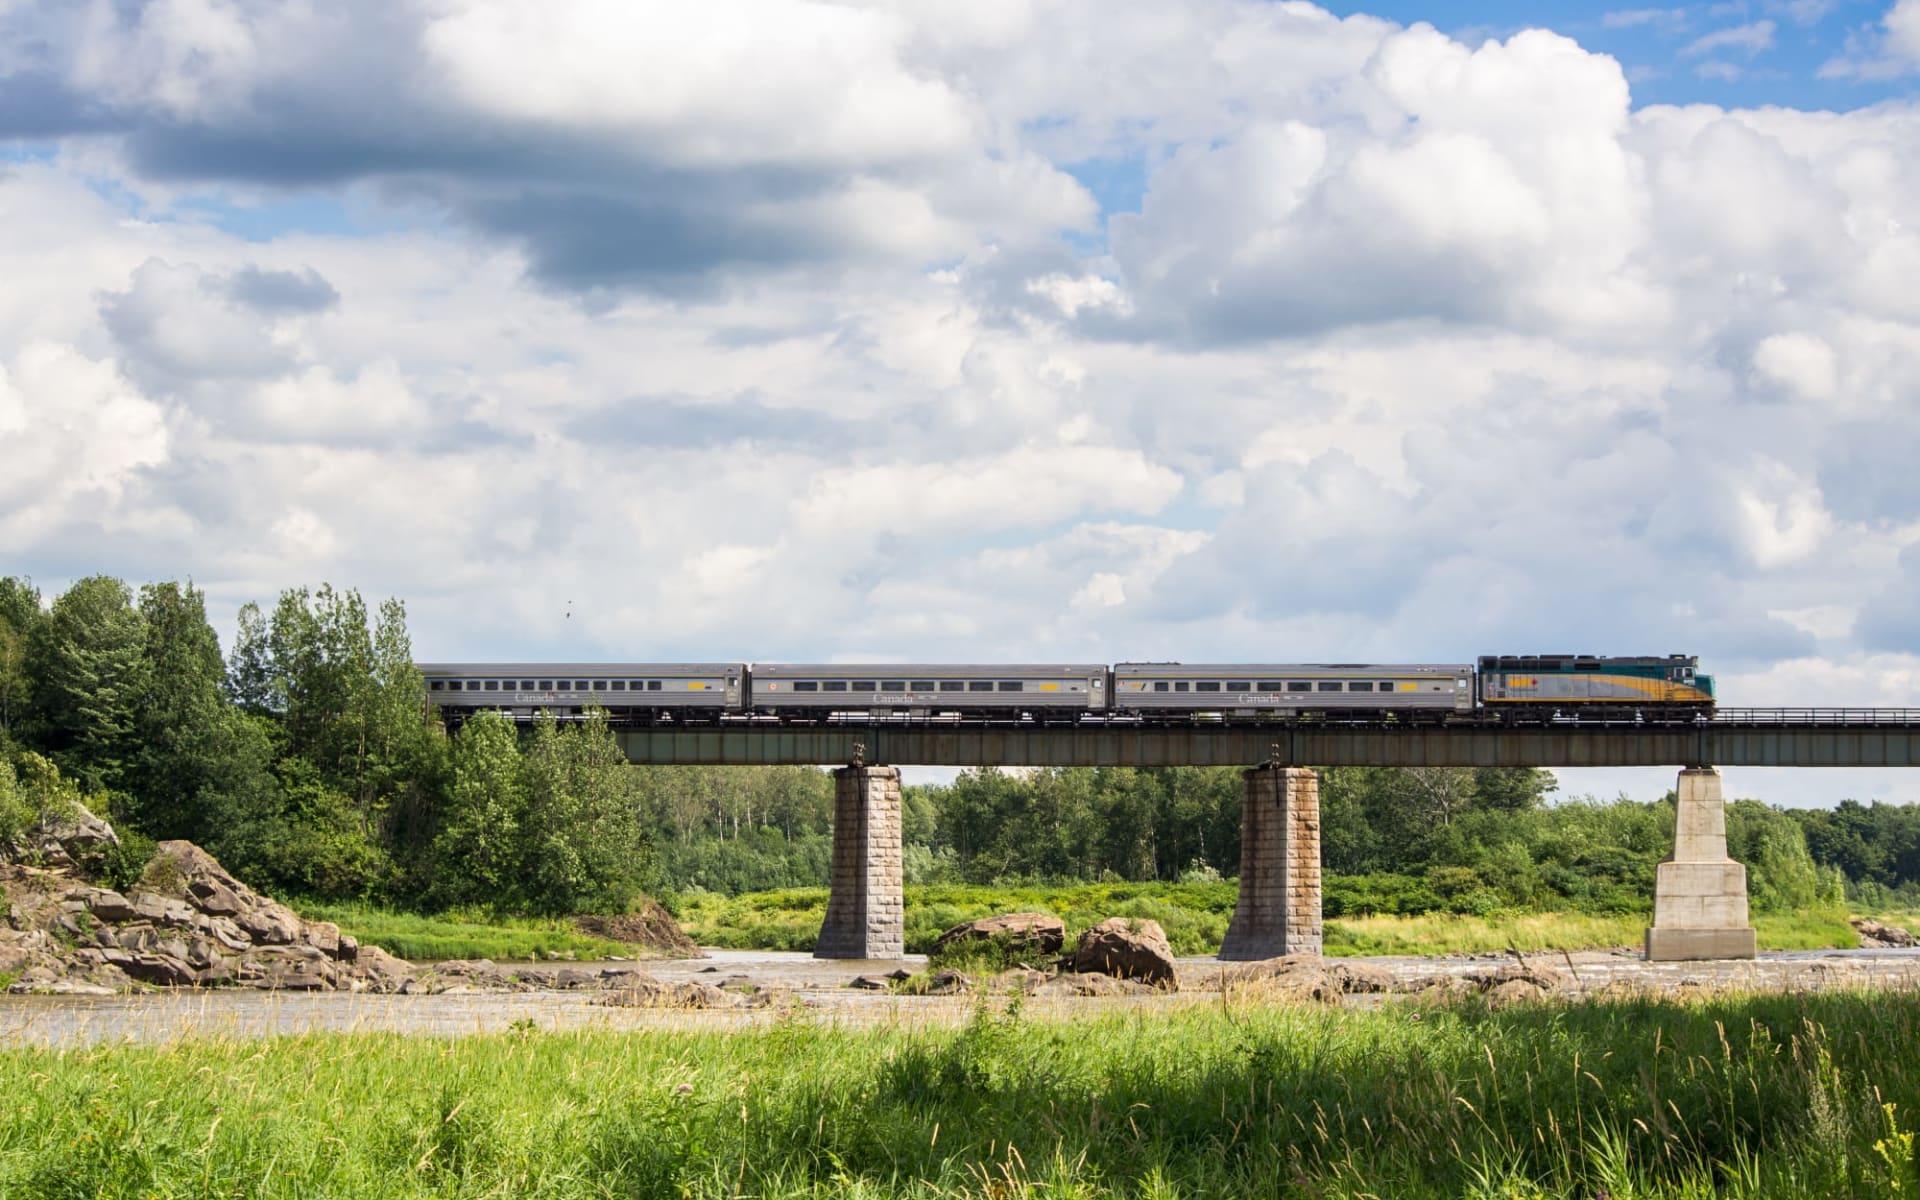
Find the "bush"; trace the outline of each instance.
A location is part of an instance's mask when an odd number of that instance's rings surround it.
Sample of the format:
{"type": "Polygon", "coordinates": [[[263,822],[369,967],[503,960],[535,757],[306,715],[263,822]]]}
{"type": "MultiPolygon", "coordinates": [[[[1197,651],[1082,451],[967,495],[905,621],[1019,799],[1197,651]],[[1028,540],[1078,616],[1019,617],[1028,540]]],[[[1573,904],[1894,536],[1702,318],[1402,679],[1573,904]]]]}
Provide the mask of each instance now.
{"type": "Polygon", "coordinates": [[[123,827],[118,831],[119,845],[109,849],[101,859],[97,869],[98,880],[102,885],[117,891],[124,891],[140,881],[148,865],[154,858],[158,844],[152,839],[130,828],[123,827]]]}

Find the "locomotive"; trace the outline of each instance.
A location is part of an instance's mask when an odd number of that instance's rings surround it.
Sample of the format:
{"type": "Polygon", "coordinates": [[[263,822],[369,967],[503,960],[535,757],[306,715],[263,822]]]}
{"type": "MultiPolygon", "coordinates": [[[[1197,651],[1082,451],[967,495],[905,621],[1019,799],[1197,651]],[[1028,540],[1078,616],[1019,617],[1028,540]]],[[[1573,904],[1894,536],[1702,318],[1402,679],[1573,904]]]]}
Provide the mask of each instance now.
{"type": "Polygon", "coordinates": [[[885,720],[986,720],[1049,724],[1085,722],[1467,720],[1521,723],[1580,715],[1662,721],[1702,719],[1714,709],[1713,679],[1699,672],[1697,656],[1547,655],[1483,655],[1476,664],[803,664],[707,663],[418,663],[429,701],[449,722],[486,708],[523,720],[542,713],[575,718],[597,708],[620,724],[698,723],[737,720],[807,723],[885,720]]]}

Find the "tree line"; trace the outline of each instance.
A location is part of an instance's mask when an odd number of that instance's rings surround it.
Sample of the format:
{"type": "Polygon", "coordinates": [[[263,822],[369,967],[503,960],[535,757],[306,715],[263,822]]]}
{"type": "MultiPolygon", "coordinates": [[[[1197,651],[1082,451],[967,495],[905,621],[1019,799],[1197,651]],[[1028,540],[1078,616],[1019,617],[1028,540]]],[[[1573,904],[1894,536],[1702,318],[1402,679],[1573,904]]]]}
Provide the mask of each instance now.
{"type": "Polygon", "coordinates": [[[631,772],[603,721],[537,724],[524,734],[496,716],[477,719],[455,739],[428,719],[400,602],[389,600],[370,610],[358,593],[326,587],[285,590],[269,612],[247,604],[229,653],[224,658],[198,588],[172,581],[133,589],[116,578],[80,579],[48,604],[25,579],[0,578],[0,756],[15,765],[14,778],[64,779],[75,795],[136,837],[190,839],[207,847],[241,877],[283,893],[330,899],[361,898],[430,909],[468,902],[533,913],[621,907],[647,883],[648,853],[631,772]]]}
{"type": "MultiPolygon", "coordinates": [[[[436,909],[465,904],[536,913],[619,907],[640,890],[737,892],[825,884],[831,861],[832,777],[817,768],[628,767],[603,720],[521,726],[484,713],[449,734],[428,711],[399,601],[369,607],[357,593],[326,586],[285,590],[269,610],[247,604],[224,656],[198,589],[176,581],[139,587],[96,575],[47,600],[26,580],[0,577],[0,834],[40,797],[79,796],[140,837],[194,839],[247,879],[288,894],[436,909]]],[[[1322,773],[1322,837],[1329,912],[1483,911],[1501,906],[1641,911],[1673,835],[1673,799],[1551,802],[1553,775],[1529,769],[1335,769],[1322,773]]],[[[909,882],[1219,879],[1239,873],[1242,778],[1238,769],[1092,769],[963,772],[952,783],[903,789],[905,864],[909,882]]],[[[1745,799],[1729,805],[1729,848],[1746,864],[1761,908],[1838,902],[1843,892],[1864,903],[1920,903],[1920,806],[1845,801],[1833,810],[1783,810],[1745,799]]]]}

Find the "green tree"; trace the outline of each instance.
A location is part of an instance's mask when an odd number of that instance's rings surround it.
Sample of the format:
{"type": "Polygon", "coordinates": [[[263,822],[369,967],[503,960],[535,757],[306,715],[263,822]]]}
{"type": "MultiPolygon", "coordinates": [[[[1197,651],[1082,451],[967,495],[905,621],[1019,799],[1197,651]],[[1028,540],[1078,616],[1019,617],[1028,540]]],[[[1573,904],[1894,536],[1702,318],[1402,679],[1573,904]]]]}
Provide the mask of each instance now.
{"type": "Polygon", "coordinates": [[[90,789],[124,787],[137,750],[135,736],[137,703],[146,691],[145,623],[126,584],[109,576],[93,576],[78,581],[56,600],[33,649],[31,664],[36,690],[36,702],[48,729],[47,743],[59,763],[90,789]]]}
{"type": "Polygon", "coordinates": [[[437,903],[510,903],[518,891],[522,824],[526,816],[527,792],[517,733],[512,723],[496,712],[482,712],[463,724],[452,748],[452,782],[443,808],[433,848],[434,871],[431,896],[437,903]]]}
{"type": "Polygon", "coordinates": [[[0,755],[21,741],[32,714],[33,688],[29,665],[29,650],[38,638],[46,616],[40,605],[40,594],[27,579],[0,576],[0,755]]]}
{"type": "Polygon", "coordinates": [[[258,716],[284,711],[284,697],[280,694],[273,658],[269,623],[256,603],[249,602],[239,609],[235,639],[229,656],[226,686],[229,698],[244,711],[258,716]]]}
{"type": "Polygon", "coordinates": [[[522,827],[521,881],[525,903],[534,911],[551,913],[621,909],[645,884],[649,860],[629,766],[603,715],[595,712],[586,721],[563,728],[549,716],[537,720],[523,757],[527,806],[522,827]]]}
{"type": "Polygon", "coordinates": [[[132,797],[122,815],[155,837],[205,839],[207,824],[204,808],[206,792],[223,770],[222,757],[231,750],[221,728],[229,713],[222,692],[224,672],[217,636],[207,621],[203,594],[192,586],[169,582],[142,587],[138,606],[145,628],[142,675],[146,686],[137,699],[133,723],[135,746],[127,778],[132,797]]]}

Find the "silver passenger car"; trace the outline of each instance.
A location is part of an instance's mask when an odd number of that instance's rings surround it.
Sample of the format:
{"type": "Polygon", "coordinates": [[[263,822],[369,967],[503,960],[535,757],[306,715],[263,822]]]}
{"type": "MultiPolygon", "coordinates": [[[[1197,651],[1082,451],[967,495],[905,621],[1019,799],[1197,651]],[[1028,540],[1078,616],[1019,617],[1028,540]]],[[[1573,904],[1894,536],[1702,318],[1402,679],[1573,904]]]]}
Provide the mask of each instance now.
{"type": "Polygon", "coordinates": [[[750,703],[755,712],[794,715],[804,712],[959,713],[1016,714],[1021,712],[1066,713],[1103,710],[1107,703],[1107,668],[1100,664],[1063,665],[793,664],[752,664],[750,703]]]}
{"type": "Polygon", "coordinates": [[[1113,708],[1118,712],[1140,715],[1209,712],[1237,715],[1272,714],[1290,716],[1301,712],[1433,710],[1470,712],[1474,704],[1473,668],[1466,664],[1212,664],[1120,663],[1113,670],[1113,708]]]}
{"type": "Polygon", "coordinates": [[[503,709],[516,716],[529,717],[542,710],[571,716],[588,707],[600,707],[612,714],[738,711],[745,693],[745,665],[733,663],[665,664],[629,663],[424,663],[416,665],[426,682],[428,701],[445,710],[503,709]]]}

